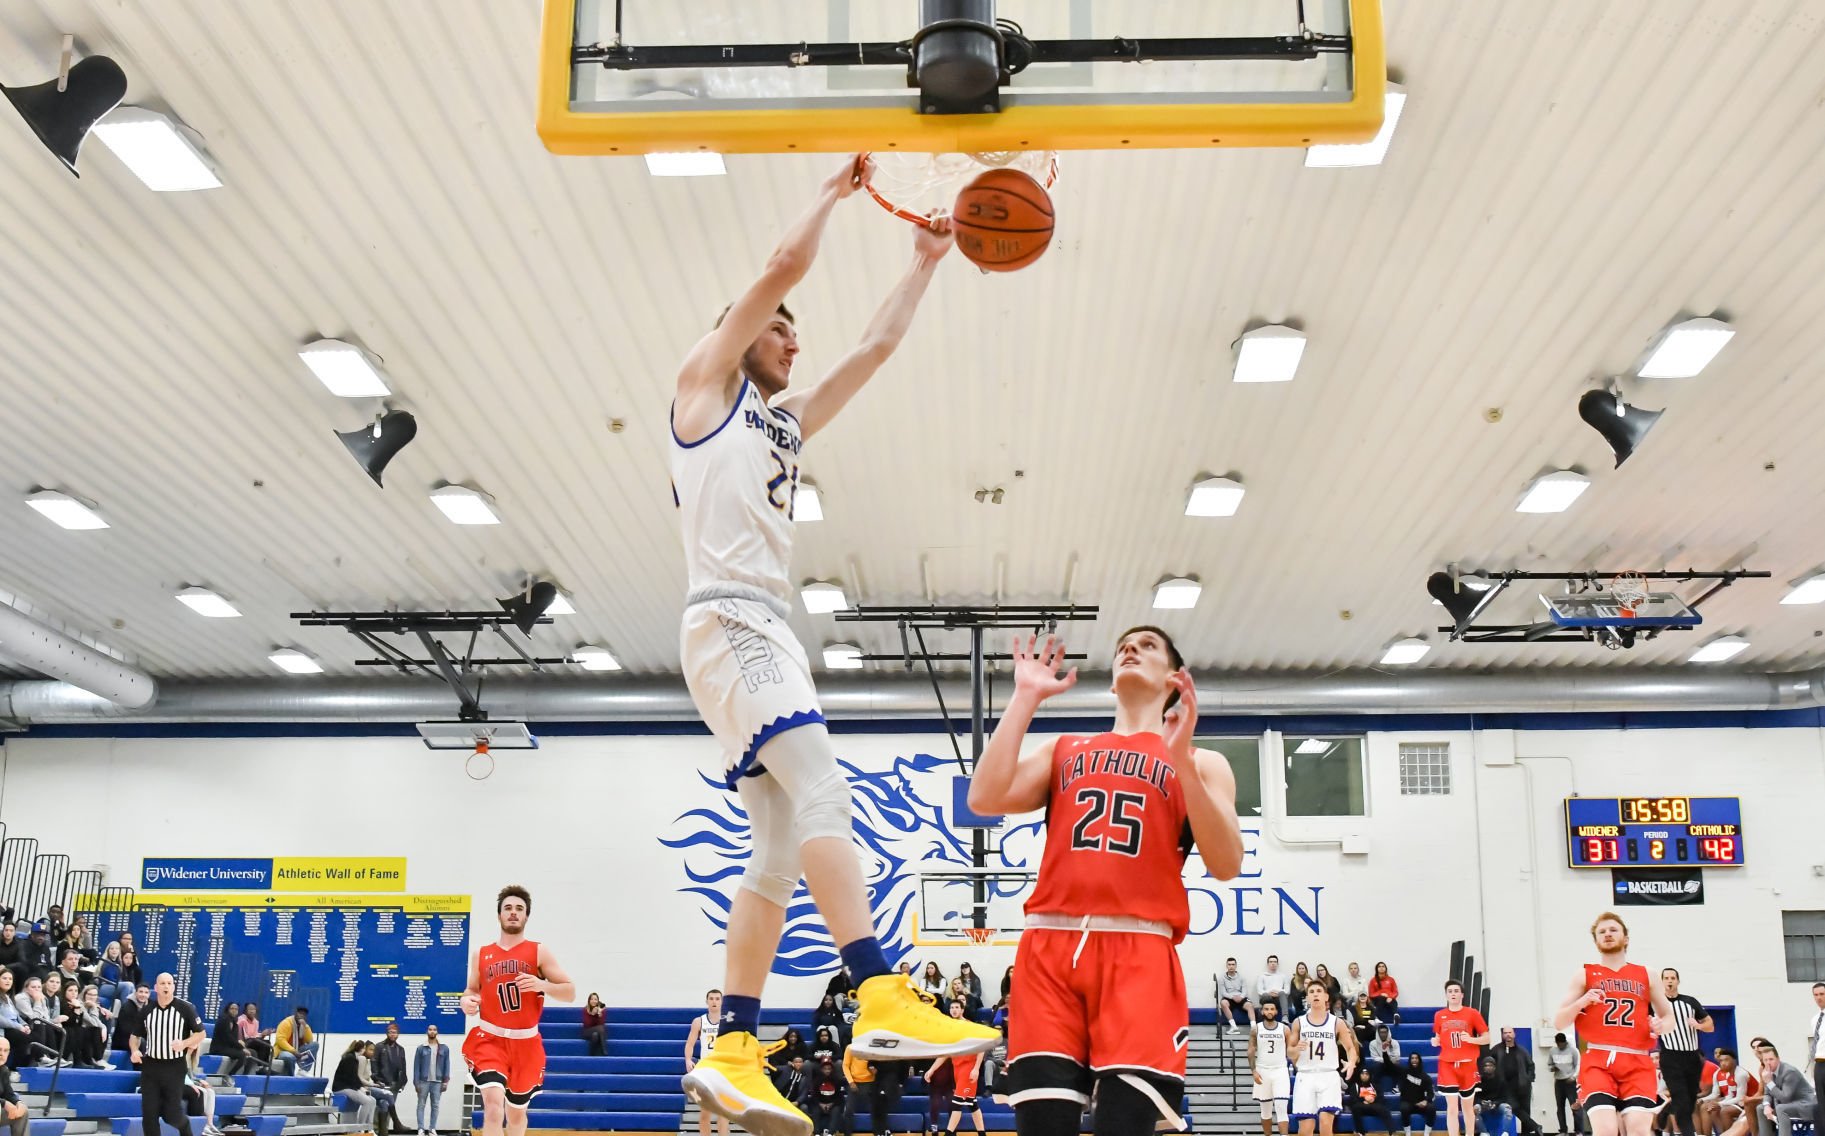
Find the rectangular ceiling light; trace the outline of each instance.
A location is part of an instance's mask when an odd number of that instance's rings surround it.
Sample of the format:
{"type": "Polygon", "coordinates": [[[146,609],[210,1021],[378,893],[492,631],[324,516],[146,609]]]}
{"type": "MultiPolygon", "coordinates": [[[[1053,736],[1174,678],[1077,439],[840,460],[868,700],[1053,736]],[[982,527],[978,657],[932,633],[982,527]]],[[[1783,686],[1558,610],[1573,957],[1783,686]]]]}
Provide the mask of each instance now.
{"type": "Polygon", "coordinates": [[[95,124],[91,131],[105,145],[150,189],[161,192],[179,192],[218,188],[222,185],[202,150],[192,143],[179,123],[166,114],[146,108],[126,106],[117,108],[95,124]]]}
{"type": "Polygon", "coordinates": [[[1588,487],[1591,481],[1585,476],[1568,469],[1541,476],[1532,483],[1516,507],[1515,512],[1540,514],[1564,512],[1588,487]]]}
{"type": "Polygon", "coordinates": [[[826,668],[832,670],[848,670],[863,669],[864,665],[859,647],[852,644],[835,643],[824,646],[823,657],[826,668]]]}
{"type": "Polygon", "coordinates": [[[1709,663],[1727,661],[1743,651],[1751,644],[1743,637],[1725,635],[1713,640],[1701,647],[1688,658],[1691,663],[1709,663]]]}
{"type": "Polygon", "coordinates": [[[801,590],[801,596],[807,613],[815,615],[832,613],[848,609],[850,605],[841,587],[835,584],[813,581],[804,585],[801,590]]]}
{"type": "Polygon", "coordinates": [[[1407,665],[1417,662],[1429,652],[1430,648],[1426,642],[1418,638],[1405,638],[1395,642],[1388,647],[1379,662],[1386,665],[1407,665]]]}
{"type": "Polygon", "coordinates": [[[361,347],[339,340],[324,339],[312,342],[298,351],[299,357],[332,394],[344,398],[385,397],[391,393],[385,375],[361,347]]]}
{"type": "Polygon", "coordinates": [[[576,610],[568,594],[558,589],[551,604],[541,613],[548,616],[564,616],[576,614],[576,610]]]}
{"type": "Polygon", "coordinates": [[[282,648],[268,655],[269,660],[286,673],[297,675],[323,673],[323,667],[315,658],[303,652],[289,648],[282,648]]]}
{"type": "Polygon", "coordinates": [[[1157,609],[1189,609],[1195,607],[1201,594],[1201,585],[1195,580],[1188,578],[1169,578],[1157,584],[1154,592],[1153,607],[1157,609]]]}
{"type": "Polygon", "coordinates": [[[193,586],[184,589],[176,594],[175,598],[187,606],[198,615],[210,618],[232,618],[241,616],[241,612],[222,596],[208,589],[193,586]]]}
{"type": "Polygon", "coordinates": [[[1736,333],[1728,323],[1709,317],[1698,317],[1677,322],[1664,331],[1660,339],[1638,372],[1638,376],[1645,379],[1671,379],[1695,377],[1703,371],[1736,333]]]}
{"type": "Polygon", "coordinates": [[[1780,601],[1781,605],[1807,605],[1825,602],[1825,571],[1797,581],[1780,601]]]}
{"type": "Polygon", "coordinates": [[[1193,487],[1185,509],[1185,515],[1195,517],[1229,517],[1236,513],[1245,494],[1245,489],[1241,484],[1231,479],[1222,477],[1212,477],[1198,481],[1193,487]]]}
{"type": "Polygon", "coordinates": [[[57,525],[67,530],[89,530],[106,529],[110,527],[93,509],[91,505],[70,495],[52,490],[43,490],[27,495],[24,503],[57,525]]]}
{"type": "Polygon", "coordinates": [[[816,486],[811,482],[801,479],[793,498],[793,520],[798,523],[809,523],[823,521],[824,515],[821,504],[821,496],[816,486]]]}
{"type": "Polygon", "coordinates": [[[1235,359],[1233,381],[1240,383],[1286,382],[1294,378],[1306,345],[1306,335],[1296,329],[1282,325],[1270,325],[1250,330],[1234,343],[1235,359]]]}
{"type": "Polygon", "coordinates": [[[650,174],[657,177],[691,177],[724,175],[726,170],[722,155],[714,152],[700,151],[673,153],[647,153],[645,158],[650,174]]]}
{"type": "Polygon", "coordinates": [[[491,506],[490,500],[486,495],[465,486],[457,485],[445,485],[433,491],[429,497],[451,522],[460,525],[492,525],[500,523],[500,518],[491,506]]]}
{"type": "Polygon", "coordinates": [[[594,672],[617,671],[622,669],[618,660],[607,648],[597,645],[586,644],[578,647],[572,652],[572,661],[581,666],[585,670],[594,672]]]}
{"type": "Polygon", "coordinates": [[[1389,84],[1384,97],[1384,121],[1376,136],[1368,142],[1352,144],[1328,144],[1309,147],[1306,151],[1305,166],[1309,168],[1329,168],[1374,166],[1383,163],[1404,107],[1406,93],[1389,84]]]}

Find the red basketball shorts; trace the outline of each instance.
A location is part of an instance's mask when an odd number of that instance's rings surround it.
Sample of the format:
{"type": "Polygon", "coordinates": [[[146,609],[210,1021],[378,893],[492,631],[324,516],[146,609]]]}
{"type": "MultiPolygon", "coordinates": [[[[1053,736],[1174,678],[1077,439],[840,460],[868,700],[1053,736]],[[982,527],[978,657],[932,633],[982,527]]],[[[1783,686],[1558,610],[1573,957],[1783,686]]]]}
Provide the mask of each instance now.
{"type": "Polygon", "coordinates": [[[1186,987],[1174,943],[1164,936],[1142,933],[1068,930],[1028,928],[1018,947],[1009,1011],[1010,1099],[1072,1099],[1087,1104],[1094,1074],[1134,1073],[1182,1090],[1189,1034],[1186,987]]]}
{"type": "Polygon", "coordinates": [[[1625,1052],[1590,1047],[1583,1056],[1578,1077],[1579,1104],[1586,1109],[1613,1108],[1623,1112],[1654,1109],[1658,1101],[1657,1074],[1649,1054],[1625,1052]]]}
{"type": "Polygon", "coordinates": [[[462,1054],[471,1072],[471,1078],[478,1087],[495,1084],[503,1087],[509,1104],[524,1108],[541,1089],[546,1059],[541,1037],[524,1038],[505,1038],[484,1031],[478,1027],[470,1030],[462,1046],[462,1054]]]}
{"type": "Polygon", "coordinates": [[[1448,1062],[1441,1060],[1439,1064],[1436,1084],[1439,1091],[1445,1095],[1473,1095],[1479,1084],[1479,1073],[1476,1058],[1448,1062]]]}

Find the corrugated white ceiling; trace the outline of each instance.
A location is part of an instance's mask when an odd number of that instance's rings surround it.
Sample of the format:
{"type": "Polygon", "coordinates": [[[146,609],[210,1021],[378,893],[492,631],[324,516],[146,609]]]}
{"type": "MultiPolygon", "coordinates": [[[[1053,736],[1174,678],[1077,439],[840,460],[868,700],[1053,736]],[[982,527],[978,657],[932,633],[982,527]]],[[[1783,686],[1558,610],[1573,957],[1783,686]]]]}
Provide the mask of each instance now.
{"type": "MultiPolygon", "coordinates": [[[[1825,565],[1825,405],[1818,343],[1825,300],[1824,8],[1805,0],[1486,4],[1387,0],[1390,57],[1412,97],[1385,166],[1308,171],[1295,151],[1069,154],[1057,192],[1059,242],[1033,269],[1000,278],[948,262],[903,350],[840,423],[806,450],[829,520],[800,528],[799,575],[842,578],[863,602],[1077,599],[1107,613],[1077,640],[1096,654],[1149,610],[1150,587],[1164,574],[1198,574],[1207,589],[1196,611],[1158,613],[1197,666],[1335,668],[1373,664],[1386,642],[1438,623],[1422,582],[1443,565],[1767,567],[1777,579],[1738,585],[1706,608],[1707,630],[1746,634],[1755,644],[1738,662],[1774,669],[1820,661],[1825,609],[1778,607],[1786,580],[1825,565]],[[1594,376],[1623,372],[1670,317],[1717,311],[1741,333],[1703,378],[1628,388],[1667,417],[1622,471],[1574,410],[1594,376]],[[1289,320],[1312,337],[1298,380],[1282,387],[1230,384],[1228,344],[1252,322],[1289,320]],[[1511,508],[1529,478],[1564,465],[1587,469],[1595,484],[1567,514],[1527,518],[1511,508]],[[1185,490],[1199,472],[1238,475],[1250,494],[1228,521],[1182,517],[1185,490]],[[978,505],[974,490],[999,486],[1003,505],[978,505]]],[[[666,411],[676,361],[754,270],[834,157],[732,157],[727,178],[653,180],[639,161],[552,158],[531,128],[538,6],[530,0],[18,0],[0,9],[0,78],[20,84],[50,73],[60,30],[122,62],[134,101],[165,105],[203,134],[227,184],[208,194],[152,195],[97,144],[73,181],[10,114],[0,116],[6,302],[0,304],[0,392],[8,411],[0,479],[0,587],[167,676],[263,674],[273,645],[298,644],[345,672],[358,654],[339,632],[297,630],[286,613],[306,607],[485,607],[534,571],[572,590],[580,613],[538,633],[541,653],[604,641],[636,672],[674,671],[682,569],[666,475],[666,411]],[[372,409],[328,396],[292,354],[317,335],[355,338],[382,356],[422,431],[374,488],[333,438],[372,409]],[[93,498],[114,528],[86,534],[53,529],[18,503],[36,485],[93,498]],[[497,498],[504,525],[453,528],[425,497],[439,481],[470,482],[497,498]],[[223,591],[246,618],[203,621],[170,598],[187,583],[223,591]]],[[[838,211],[819,263],[798,294],[805,380],[850,343],[903,266],[906,229],[860,199],[838,211]]],[[[1698,644],[1688,634],[1617,655],[1586,646],[1440,646],[1426,666],[1678,662],[1698,644]]],[[[853,629],[801,614],[795,626],[812,649],[853,629]]]]}

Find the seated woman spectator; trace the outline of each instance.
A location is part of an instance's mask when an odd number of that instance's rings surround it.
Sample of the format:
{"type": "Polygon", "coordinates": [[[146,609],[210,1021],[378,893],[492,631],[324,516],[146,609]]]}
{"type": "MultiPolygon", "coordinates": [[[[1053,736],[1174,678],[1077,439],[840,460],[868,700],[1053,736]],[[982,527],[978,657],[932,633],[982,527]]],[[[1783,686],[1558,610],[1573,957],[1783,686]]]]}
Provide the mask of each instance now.
{"type": "Polygon", "coordinates": [[[1288,992],[1288,1014],[1296,1016],[1306,1012],[1306,988],[1312,977],[1304,961],[1296,962],[1288,992]]]}
{"type": "Polygon", "coordinates": [[[768,1063],[776,1070],[785,1069],[794,1058],[809,1059],[809,1051],[802,1034],[797,1028],[788,1028],[782,1038],[765,1048],[764,1055],[768,1063]]]}
{"type": "Polygon", "coordinates": [[[1399,1023],[1398,986],[1389,973],[1387,963],[1378,961],[1375,965],[1373,974],[1368,983],[1368,993],[1377,1018],[1381,1021],[1391,1025],[1399,1023]]]}
{"type": "Polygon", "coordinates": [[[1369,1069],[1365,1067],[1357,1070],[1354,1077],[1345,1084],[1345,1103],[1351,1117],[1354,1131],[1358,1133],[1366,1131],[1365,1119],[1373,1117],[1378,1121],[1383,1131],[1390,1132],[1395,1131],[1395,1121],[1387,1103],[1381,1098],[1369,1069]]]}
{"type": "Polygon", "coordinates": [[[1342,997],[1341,985],[1335,976],[1331,974],[1325,964],[1320,963],[1316,965],[1313,975],[1314,979],[1322,983],[1326,988],[1331,1009],[1335,1012],[1348,1005],[1342,997]]]}
{"type": "Polygon", "coordinates": [[[361,1080],[359,1068],[364,1042],[359,1039],[351,1041],[339,1059],[329,1087],[332,1094],[345,1094],[348,1103],[356,1107],[355,1123],[365,1128],[374,1122],[377,1112],[376,1101],[361,1080]]]}
{"type": "Polygon", "coordinates": [[[365,1092],[374,1099],[375,1136],[388,1136],[390,1115],[395,1101],[395,1092],[374,1078],[373,1069],[376,1047],[373,1042],[366,1042],[359,1052],[357,1063],[357,1078],[365,1092]]]}
{"type": "Polygon", "coordinates": [[[113,1069],[105,1060],[113,1023],[113,1013],[100,1003],[98,988],[91,984],[80,991],[80,1028],[84,1044],[77,1049],[77,1067],[100,1069],[113,1069]]]}
{"type": "Polygon", "coordinates": [[[134,989],[146,982],[134,948],[130,944],[123,942],[120,949],[119,982],[124,988],[118,992],[122,1000],[129,996],[134,989]]]}
{"type": "MultiPolygon", "coordinates": [[[[22,990],[14,998],[15,1007],[25,1023],[32,1044],[46,1046],[53,1054],[61,1050],[61,1038],[53,1005],[45,996],[42,980],[34,976],[26,979],[22,990]]],[[[54,1064],[55,1058],[47,1056],[35,1060],[40,1064],[54,1064]]],[[[31,1064],[35,1059],[28,1056],[23,1063],[31,1064]]]]}
{"type": "Polygon", "coordinates": [[[1003,1004],[1010,998],[1014,973],[1014,967],[1010,965],[1005,971],[1000,984],[1000,999],[1003,1004]]]}
{"type": "Polygon", "coordinates": [[[121,948],[117,942],[109,942],[104,950],[97,966],[97,979],[100,997],[104,1005],[113,1008],[131,994],[132,987],[121,980],[121,948]]]}
{"type": "Polygon", "coordinates": [[[970,991],[963,977],[959,976],[952,979],[948,996],[948,1001],[963,1002],[965,1017],[975,1021],[983,1008],[979,998],[970,991]]]}
{"type": "Polygon", "coordinates": [[[1359,964],[1352,960],[1347,966],[1347,975],[1340,979],[1341,991],[1346,1004],[1353,1004],[1359,996],[1365,996],[1367,992],[1367,981],[1362,975],[1359,964]]]}
{"type": "Polygon", "coordinates": [[[1355,1000],[1347,1005],[1341,1015],[1350,1023],[1357,1037],[1360,1051],[1366,1052],[1371,1042],[1375,1040],[1379,1023],[1375,1017],[1367,995],[1365,993],[1357,996],[1355,1000]]]}
{"type": "Polygon", "coordinates": [[[833,1039],[841,1036],[844,1022],[841,1009],[832,995],[824,995],[811,1023],[814,1030],[827,1026],[833,1039]]]}
{"type": "Polygon", "coordinates": [[[596,992],[591,992],[582,1011],[583,1035],[588,1044],[588,1056],[606,1056],[606,1007],[596,992]]]}
{"type": "Polygon", "coordinates": [[[0,967],[0,1030],[11,1044],[7,1063],[10,1068],[19,1068],[22,1063],[30,1060],[29,1050],[31,1041],[30,1029],[14,1001],[15,992],[15,979],[12,971],[0,967]]]}
{"type": "Polygon", "coordinates": [[[981,980],[969,963],[965,962],[959,965],[958,976],[964,983],[976,1000],[979,1007],[983,1004],[982,987],[981,980]]]}
{"type": "Polygon", "coordinates": [[[190,1050],[187,1056],[187,1065],[184,1091],[187,1115],[202,1117],[202,1136],[222,1136],[222,1130],[215,1124],[216,1102],[216,1090],[200,1067],[200,1050],[190,1050]]]}
{"type": "Polygon", "coordinates": [[[1411,1131],[1415,1118],[1423,1119],[1423,1129],[1428,1132],[1436,1127],[1435,1081],[1425,1068],[1421,1054],[1415,1052],[1409,1055],[1398,1085],[1403,1127],[1411,1131]]]}
{"type": "Polygon", "coordinates": [[[949,988],[949,984],[935,962],[927,961],[918,984],[919,988],[926,993],[941,998],[947,994],[949,988]]]}
{"type": "Polygon", "coordinates": [[[827,1057],[833,1063],[840,1059],[843,1050],[836,1040],[836,1035],[832,1027],[820,1026],[816,1030],[808,1055],[809,1061],[814,1069],[827,1057]]]}
{"type": "Polygon", "coordinates": [[[251,1072],[265,1072],[264,1067],[270,1065],[272,1060],[271,1029],[263,1029],[258,1016],[259,1008],[257,1003],[250,1001],[245,1005],[236,1025],[251,1072]]]}
{"type": "Polygon", "coordinates": [[[81,985],[69,983],[62,986],[59,999],[58,1023],[65,1030],[62,1054],[67,1061],[79,1067],[92,1068],[105,1048],[105,1036],[93,1036],[84,1021],[81,985]],[[92,1049],[98,1055],[92,1060],[88,1055],[92,1049]]]}
{"type": "MultiPolygon", "coordinates": [[[[18,935],[16,926],[10,920],[0,923],[0,967],[13,971],[16,985],[21,985],[28,972],[23,956],[24,940],[18,935]]],[[[16,1049],[13,1055],[17,1059],[16,1049]]]]}
{"type": "Polygon", "coordinates": [[[237,1003],[228,1002],[214,1024],[209,1047],[209,1053],[223,1058],[222,1073],[227,1076],[233,1076],[243,1072],[248,1056],[240,1035],[239,1024],[241,1009],[237,1003]]]}
{"type": "Polygon", "coordinates": [[[92,968],[99,962],[99,955],[92,938],[87,932],[84,916],[78,915],[73,918],[64,935],[57,945],[57,951],[60,955],[66,949],[75,949],[85,968],[92,968]]]}

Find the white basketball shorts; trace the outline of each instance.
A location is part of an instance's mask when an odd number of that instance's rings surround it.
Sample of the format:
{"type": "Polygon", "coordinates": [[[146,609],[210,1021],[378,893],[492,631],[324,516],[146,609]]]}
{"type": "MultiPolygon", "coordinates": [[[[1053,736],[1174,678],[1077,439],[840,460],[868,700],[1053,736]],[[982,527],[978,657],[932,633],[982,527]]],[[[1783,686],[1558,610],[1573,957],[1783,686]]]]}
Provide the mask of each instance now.
{"type": "Polygon", "coordinates": [[[1304,1070],[1299,1072],[1293,1084],[1291,1113],[1294,1118],[1315,1117],[1322,1112],[1339,1112],[1342,1107],[1341,1077],[1335,1070],[1304,1070]]]}
{"type": "Polygon", "coordinates": [[[1252,1094],[1253,1099],[1259,1101],[1268,1101],[1288,1098],[1290,1094],[1290,1075],[1287,1069],[1260,1069],[1261,1082],[1253,1085],[1252,1094]]]}
{"type": "Polygon", "coordinates": [[[753,774],[757,752],[771,738],[795,727],[824,721],[805,651],[780,615],[766,604],[750,599],[722,597],[686,606],[681,625],[681,658],[684,677],[701,717],[721,744],[724,753],[723,772],[726,785],[733,788],[741,777],[753,774]]]}

